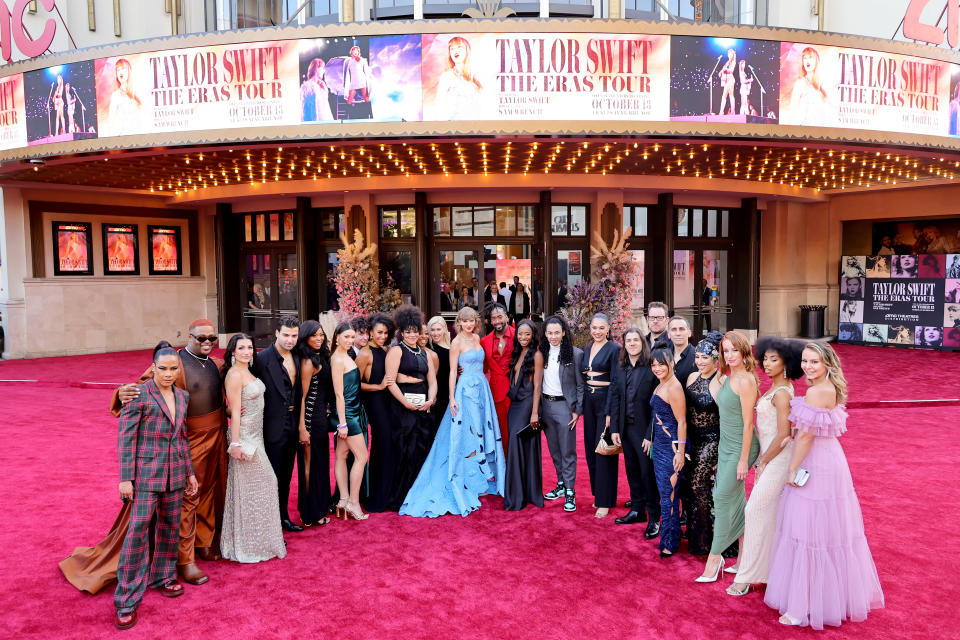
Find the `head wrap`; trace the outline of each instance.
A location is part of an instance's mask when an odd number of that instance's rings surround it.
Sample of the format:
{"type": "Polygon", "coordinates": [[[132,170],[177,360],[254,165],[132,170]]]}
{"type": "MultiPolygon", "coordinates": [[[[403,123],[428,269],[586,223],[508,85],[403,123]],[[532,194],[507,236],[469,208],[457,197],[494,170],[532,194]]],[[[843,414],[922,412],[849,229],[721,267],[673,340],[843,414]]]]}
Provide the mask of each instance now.
{"type": "Polygon", "coordinates": [[[215,328],[215,324],[207,318],[198,318],[193,320],[188,327],[188,330],[192,331],[194,329],[201,326],[209,326],[215,328]]]}
{"type": "Polygon", "coordinates": [[[722,334],[715,331],[706,335],[695,347],[695,352],[709,356],[715,360],[719,359],[719,345],[722,338],[722,334]]]}

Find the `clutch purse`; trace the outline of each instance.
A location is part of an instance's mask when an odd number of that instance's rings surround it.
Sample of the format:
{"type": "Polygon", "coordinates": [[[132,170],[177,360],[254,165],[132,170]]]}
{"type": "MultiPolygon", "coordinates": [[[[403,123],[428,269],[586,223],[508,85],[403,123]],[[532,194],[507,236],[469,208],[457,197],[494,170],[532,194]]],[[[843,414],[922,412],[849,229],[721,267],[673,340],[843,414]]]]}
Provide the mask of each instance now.
{"type": "Polygon", "coordinates": [[[418,407],[426,403],[426,394],[418,393],[404,393],[404,398],[411,404],[418,407]]]}
{"type": "Polygon", "coordinates": [[[794,478],[794,483],[799,487],[804,486],[808,480],[810,476],[809,471],[801,467],[802,468],[798,468],[794,478]]]}
{"type": "Polygon", "coordinates": [[[532,437],[538,435],[539,429],[539,422],[532,422],[517,431],[517,437],[532,437]]]}
{"type": "Polygon", "coordinates": [[[603,432],[595,448],[595,453],[602,455],[619,455],[622,451],[622,446],[613,444],[608,439],[609,427],[605,427],[603,432]]]}

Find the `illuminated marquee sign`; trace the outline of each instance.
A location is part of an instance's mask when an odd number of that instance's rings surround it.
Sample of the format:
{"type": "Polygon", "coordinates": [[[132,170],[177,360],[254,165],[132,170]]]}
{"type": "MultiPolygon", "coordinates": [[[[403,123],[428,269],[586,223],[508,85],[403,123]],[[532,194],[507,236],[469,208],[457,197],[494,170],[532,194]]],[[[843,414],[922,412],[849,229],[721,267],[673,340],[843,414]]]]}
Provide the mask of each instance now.
{"type": "MultiPolygon", "coordinates": [[[[12,61],[12,43],[16,43],[17,48],[23,56],[30,58],[37,57],[47,51],[54,38],[56,30],[56,23],[51,17],[46,21],[40,35],[35,39],[28,34],[23,23],[24,14],[31,0],[16,0],[12,13],[6,3],[0,3],[0,55],[7,62],[12,61]]],[[[48,12],[55,10],[55,0],[39,0],[48,12]]]]}

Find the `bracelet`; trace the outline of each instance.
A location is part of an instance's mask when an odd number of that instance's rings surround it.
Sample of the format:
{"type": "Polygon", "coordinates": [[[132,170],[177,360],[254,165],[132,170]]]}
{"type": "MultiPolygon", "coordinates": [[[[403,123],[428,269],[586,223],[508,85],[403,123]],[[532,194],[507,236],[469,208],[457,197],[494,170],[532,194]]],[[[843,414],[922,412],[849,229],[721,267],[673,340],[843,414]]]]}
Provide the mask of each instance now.
{"type": "Polygon", "coordinates": [[[345,423],[341,424],[339,424],[337,425],[337,429],[345,429],[349,426],[345,423]]]}
{"type": "Polygon", "coordinates": [[[688,442],[685,440],[675,440],[674,439],[673,444],[685,444],[688,442]]]}
{"type": "Polygon", "coordinates": [[[231,442],[228,447],[228,449],[233,447],[236,446],[242,446],[240,442],[231,442]]]}

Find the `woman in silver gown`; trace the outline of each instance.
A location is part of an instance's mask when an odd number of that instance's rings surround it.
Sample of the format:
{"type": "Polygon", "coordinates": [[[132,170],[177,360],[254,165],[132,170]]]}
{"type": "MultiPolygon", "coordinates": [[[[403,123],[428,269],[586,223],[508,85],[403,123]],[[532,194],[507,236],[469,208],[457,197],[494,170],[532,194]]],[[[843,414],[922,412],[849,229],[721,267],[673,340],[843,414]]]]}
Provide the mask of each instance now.
{"type": "Polygon", "coordinates": [[[226,363],[224,384],[230,416],[229,439],[229,462],[221,540],[221,552],[224,558],[244,563],[255,563],[286,555],[279,514],[277,486],[277,479],[265,453],[263,433],[264,384],[249,371],[255,354],[250,336],[240,333],[229,340],[225,356],[226,363]]]}

